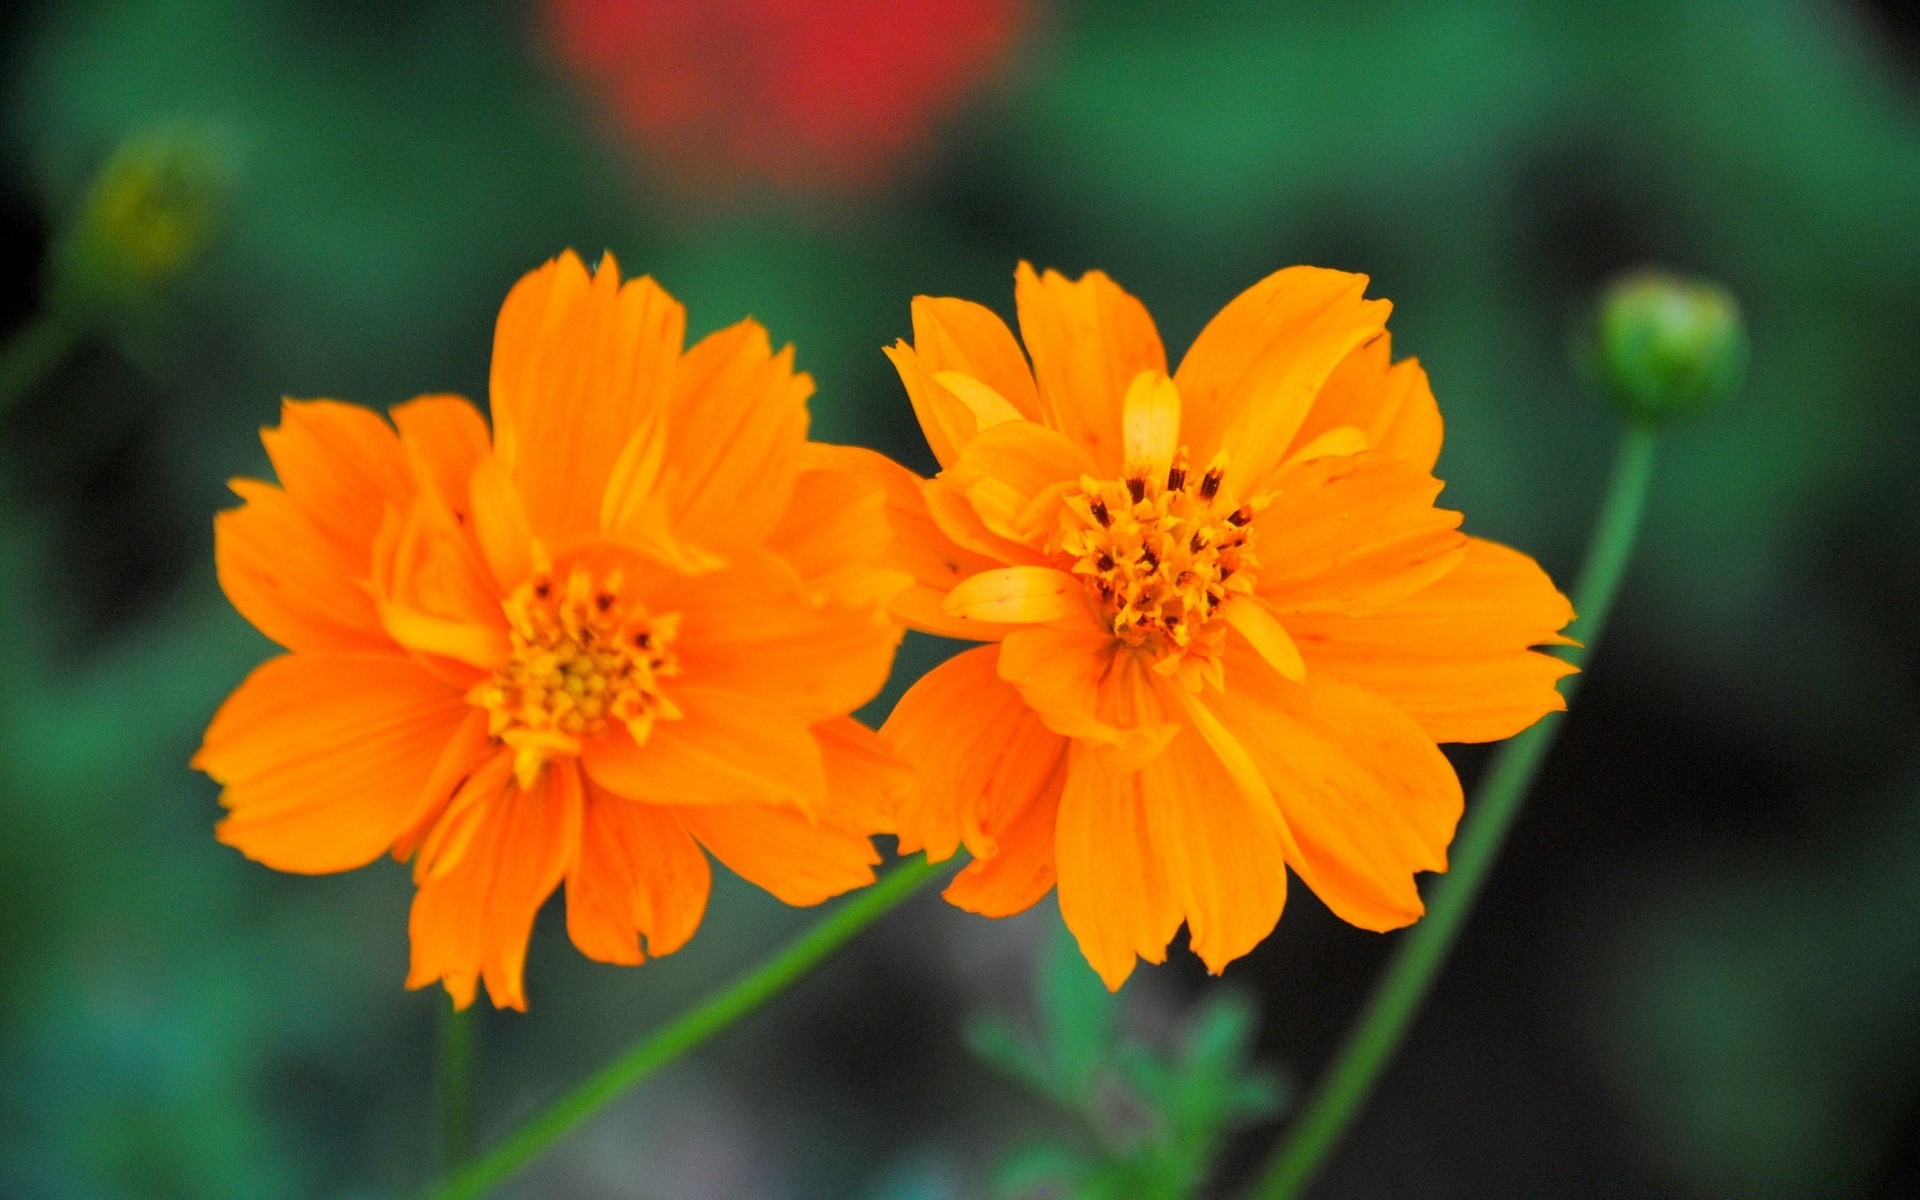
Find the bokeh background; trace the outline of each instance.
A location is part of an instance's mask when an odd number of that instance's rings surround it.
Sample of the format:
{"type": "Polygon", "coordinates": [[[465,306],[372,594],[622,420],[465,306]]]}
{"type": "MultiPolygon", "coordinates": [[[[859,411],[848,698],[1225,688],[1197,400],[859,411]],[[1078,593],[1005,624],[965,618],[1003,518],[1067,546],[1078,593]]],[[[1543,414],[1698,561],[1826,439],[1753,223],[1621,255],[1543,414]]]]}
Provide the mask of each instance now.
{"type": "MultiPolygon", "coordinates": [[[[212,841],[216,789],[184,766],[214,705],[270,647],[227,608],[212,578],[210,522],[229,476],[266,470],[256,435],[285,393],[389,405],[428,390],[483,396],[493,315],[514,279],[563,247],[612,251],[686,300],[699,331],[755,314],[818,380],[815,432],[930,466],[879,346],[907,332],[911,294],[963,294],[1010,312],[1013,263],[1106,269],[1149,303],[1176,354],[1215,308],[1271,269],[1300,260],[1367,272],[1396,304],[1395,347],[1426,362],[1450,426],[1441,472],[1474,531],[1529,549],[1564,581],[1577,563],[1617,426],[1583,391],[1566,348],[1593,290],[1617,270],[1654,262],[1724,280],[1744,300],[1753,339],[1751,382],[1735,403],[1670,439],[1641,555],[1581,702],[1424,1018],[1315,1194],[1329,1198],[1920,1196],[1920,386],[1920,27],[1900,4],[1828,0],[1359,0],[1345,5],[977,0],[480,3],[463,0],[125,0],[7,5],[0,15],[0,332],[31,330],[94,174],[127,140],[165,129],[204,148],[214,189],[207,251],[147,302],[88,324],[48,378],[0,417],[0,1195],[26,1197],[405,1197],[434,1175],[431,1043],[438,994],[402,991],[408,878],[394,863],[328,879],[276,876],[212,841]]],[[[507,1195],[557,1197],[954,1199],[992,1194],[997,1162],[1064,1121],[965,1049],[968,1014],[1031,1012],[1030,972],[1059,919],[1050,905],[1005,923],[968,917],[922,897],[763,1015],[625,1100],[527,1173],[507,1195]]],[[[585,963],[547,911],[528,966],[532,1014],[485,1014],[478,1107],[482,1133],[500,1133],[627,1041],[808,919],[741,885],[719,885],[702,935],[678,956],[631,971],[585,963]]],[[[1300,1082],[1318,1073],[1392,940],[1344,927],[1297,887],[1278,934],[1215,982],[1184,954],[1126,985],[1120,1019],[1151,1041],[1222,989],[1258,1007],[1257,1064],[1300,1082]]],[[[1230,1142],[1212,1192],[1245,1180],[1276,1126],[1269,1120],[1230,1142]]],[[[891,694],[946,651],[912,640],[891,694]]]]}

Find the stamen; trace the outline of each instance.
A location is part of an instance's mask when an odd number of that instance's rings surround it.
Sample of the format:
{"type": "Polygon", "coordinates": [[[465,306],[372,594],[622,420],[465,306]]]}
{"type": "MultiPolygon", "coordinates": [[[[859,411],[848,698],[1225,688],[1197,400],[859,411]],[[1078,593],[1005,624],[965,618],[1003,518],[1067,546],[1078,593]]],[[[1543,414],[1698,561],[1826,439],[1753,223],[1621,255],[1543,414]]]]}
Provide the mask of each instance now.
{"type": "Polygon", "coordinates": [[[584,568],[576,568],[558,593],[547,575],[536,576],[502,603],[508,621],[509,657],[492,676],[469,692],[468,701],[487,710],[490,735],[516,749],[515,771],[523,786],[531,786],[546,762],[556,755],[578,753],[583,742],[620,723],[637,737],[644,737],[656,719],[676,716],[679,712],[659,690],[659,681],[677,674],[680,668],[669,647],[679,620],[674,614],[652,615],[641,605],[620,603],[621,575],[617,570],[598,580],[584,568]]]}
{"type": "Polygon", "coordinates": [[[1256,503],[1222,516],[1212,507],[1224,480],[1226,460],[1218,456],[1202,477],[1192,479],[1186,449],[1180,449],[1168,469],[1165,488],[1139,474],[1103,481],[1084,477],[1079,501],[1066,505],[1054,548],[1074,557],[1073,572],[1083,578],[1090,599],[1097,604],[1113,636],[1126,646],[1150,651],[1159,658],[1215,660],[1224,649],[1225,625],[1215,617],[1230,594],[1252,592],[1251,516],[1256,503]]]}

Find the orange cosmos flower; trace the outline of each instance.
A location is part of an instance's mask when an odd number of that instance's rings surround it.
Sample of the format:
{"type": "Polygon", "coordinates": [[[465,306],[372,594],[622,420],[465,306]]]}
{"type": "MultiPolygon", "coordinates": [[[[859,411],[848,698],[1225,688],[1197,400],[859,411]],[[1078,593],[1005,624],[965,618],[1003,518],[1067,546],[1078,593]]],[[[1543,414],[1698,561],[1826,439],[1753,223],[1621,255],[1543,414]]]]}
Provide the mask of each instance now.
{"type": "Polygon", "coordinates": [[[498,320],[490,384],[493,427],[463,398],[428,395],[392,410],[393,426],[366,409],[325,401],[286,404],[280,426],[262,435],[281,484],[236,480],[244,505],[216,519],[219,579],[237,609],[290,652],[262,665],[217,712],[194,764],[224,784],[220,839],[272,868],[313,873],[353,869],[388,851],[414,861],[411,987],[440,980],[463,1008],[482,978],[495,1005],[525,1008],[521,967],[535,912],[564,879],[571,940],[593,959],[631,964],[678,949],[699,925],[710,883],[706,852],[788,903],[809,904],[873,880],[868,833],[887,826],[883,795],[894,770],[875,736],[845,715],[882,686],[898,636],[882,609],[906,578],[875,565],[887,542],[882,493],[845,466],[845,451],[806,441],[810,380],[748,320],[683,349],[685,310],[648,278],[622,283],[611,257],[592,275],[571,252],[526,276],[509,294],[498,320]]]}
{"type": "Polygon", "coordinates": [[[901,562],[916,578],[893,610],[923,631],[989,642],[933,670],[904,697],[882,732],[920,771],[898,815],[901,845],[942,859],[964,843],[975,859],[946,891],[956,906],[995,917],[1025,910],[1057,884],[1062,913],[1093,967],[1116,989],[1140,958],[1157,963],[1184,920],[1193,950],[1216,972],[1260,942],[1278,921],[1290,867],[1343,919],[1372,930],[1400,927],[1422,914],[1415,873],[1441,869],[1463,803],[1457,778],[1436,742],[1503,739],[1564,704],[1553,684],[1571,668],[1529,647],[1556,641],[1572,610],[1527,556],[1458,532],[1459,514],[1434,507],[1442,422],[1421,367],[1390,361],[1386,301],[1364,299],[1365,276],[1304,267],[1282,270],[1244,293],[1209,323],[1171,378],[1153,321],[1139,302],[1097,271],[1075,281],[1021,265],[1015,296],[1027,354],[990,311],[960,299],[916,299],[913,342],[889,350],[942,470],[932,481],[885,467],[901,562]]]}

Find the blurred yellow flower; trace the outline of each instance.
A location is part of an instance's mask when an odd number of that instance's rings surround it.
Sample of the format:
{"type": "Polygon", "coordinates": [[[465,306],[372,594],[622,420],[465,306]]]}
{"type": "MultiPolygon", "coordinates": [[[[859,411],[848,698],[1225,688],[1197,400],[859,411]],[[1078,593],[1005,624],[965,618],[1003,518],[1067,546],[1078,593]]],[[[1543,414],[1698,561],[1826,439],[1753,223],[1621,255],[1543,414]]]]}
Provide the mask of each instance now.
{"type": "Polygon", "coordinates": [[[790,904],[810,904],[871,881],[876,856],[866,835],[889,825],[885,793],[899,774],[874,735],[846,715],[882,686],[899,634],[883,607],[906,577],[876,565],[887,544],[882,491],[846,466],[852,452],[807,441],[809,379],[748,320],[683,349],[685,310],[648,278],[622,282],[610,256],[593,274],[570,252],[526,276],[509,294],[498,320],[490,385],[493,427],[461,397],[425,396],[393,409],[391,426],[369,410],[329,401],[286,404],[280,426],[262,435],[280,482],[235,481],[243,505],[216,520],[220,582],[240,613],[291,652],[263,664],[216,714],[194,763],[224,784],[220,839],[275,869],[322,873],[359,867],[386,851],[414,860],[411,987],[441,981],[463,1007],[483,979],[495,1005],[525,1008],[521,966],[535,912],[564,879],[571,940],[591,958],[631,964],[678,949],[697,928],[709,890],[707,853],[790,904]]]}
{"type": "Polygon", "coordinates": [[[91,182],[79,208],[53,252],[56,301],[90,312],[116,312],[146,303],[203,257],[216,234],[230,167],[222,141],[210,130],[184,124],[133,135],[120,145],[91,182]]]}
{"type": "Polygon", "coordinates": [[[1157,963],[1183,921],[1193,949],[1214,972],[1260,943],[1280,917],[1290,867],[1343,919],[1373,930],[1405,925],[1423,912],[1414,874],[1443,868],[1463,797],[1437,742],[1503,739],[1564,704],[1554,684],[1570,667],[1529,647],[1556,641],[1571,607],[1530,558],[1459,532],[1460,515],[1434,507],[1441,420],[1422,368],[1390,359],[1386,301],[1364,299],[1366,277],[1302,266],[1279,271],[1240,296],[1210,322],[1172,376],[1154,323],[1141,304],[1098,271],[1075,281],[1021,265],[1015,294],[1026,354],[1000,319],[969,301],[920,297],[913,305],[914,342],[889,350],[942,471],[930,481],[884,466],[900,565],[916,577],[893,610],[920,630],[989,642],[935,669],[905,695],[883,732],[918,772],[898,817],[902,845],[943,859],[964,843],[975,858],[946,892],[959,907],[997,917],[1027,909],[1057,884],[1062,912],[1090,963],[1116,989],[1140,958],[1157,963]]]}

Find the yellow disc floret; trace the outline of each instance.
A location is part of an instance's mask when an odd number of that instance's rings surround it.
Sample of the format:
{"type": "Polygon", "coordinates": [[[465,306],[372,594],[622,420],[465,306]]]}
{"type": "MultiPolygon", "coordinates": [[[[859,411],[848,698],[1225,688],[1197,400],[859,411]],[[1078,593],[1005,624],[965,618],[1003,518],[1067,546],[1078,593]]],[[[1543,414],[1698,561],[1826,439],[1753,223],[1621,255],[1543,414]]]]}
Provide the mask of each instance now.
{"type": "Polygon", "coordinates": [[[1232,593],[1251,593],[1254,558],[1251,521],[1258,504],[1230,505],[1219,493],[1225,463],[1217,459],[1204,474],[1192,476],[1184,449],[1175,458],[1164,480],[1137,472],[1121,480],[1082,479],[1079,492],[1068,497],[1059,547],[1076,559],[1071,571],[1083,578],[1115,637],[1128,646],[1158,651],[1161,656],[1216,655],[1224,629],[1213,618],[1232,593]]]}
{"type": "Polygon", "coordinates": [[[676,719],[681,713],[659,689],[659,682],[680,670],[670,647],[679,624],[678,614],[650,614],[644,605],[623,597],[624,572],[616,569],[602,575],[576,567],[561,581],[541,572],[516,589],[503,603],[509,627],[510,655],[491,678],[474,688],[468,700],[488,710],[489,734],[516,749],[515,770],[523,787],[530,786],[547,760],[558,754],[578,754],[583,740],[599,735],[616,722],[624,724],[636,741],[645,742],[656,719],[676,719]]]}

